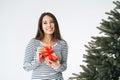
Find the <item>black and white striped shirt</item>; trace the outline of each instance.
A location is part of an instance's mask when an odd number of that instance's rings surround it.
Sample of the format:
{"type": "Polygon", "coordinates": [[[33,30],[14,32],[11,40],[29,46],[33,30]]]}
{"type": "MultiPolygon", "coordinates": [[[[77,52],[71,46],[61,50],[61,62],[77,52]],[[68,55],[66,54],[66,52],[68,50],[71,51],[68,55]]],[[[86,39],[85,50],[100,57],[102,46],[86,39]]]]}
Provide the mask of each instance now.
{"type": "Polygon", "coordinates": [[[62,80],[63,76],[62,77],[62,72],[66,70],[67,66],[67,60],[68,50],[68,46],[66,42],[67,41],[62,40],[58,40],[56,45],[52,46],[54,51],[55,51],[55,53],[59,59],[61,65],[58,69],[54,69],[49,66],[45,64],[44,59],[42,63],[42,65],[37,58],[37,56],[36,52],[38,47],[44,47],[44,45],[40,43],[40,41],[33,38],[34,39],[31,39],[27,46],[25,51],[24,62],[23,67],[26,71],[30,71],[33,70],[32,75],[32,79],[47,79],[51,80],[52,79],[56,79],[56,80],[60,78],[62,79],[60,80],[62,80]]]}

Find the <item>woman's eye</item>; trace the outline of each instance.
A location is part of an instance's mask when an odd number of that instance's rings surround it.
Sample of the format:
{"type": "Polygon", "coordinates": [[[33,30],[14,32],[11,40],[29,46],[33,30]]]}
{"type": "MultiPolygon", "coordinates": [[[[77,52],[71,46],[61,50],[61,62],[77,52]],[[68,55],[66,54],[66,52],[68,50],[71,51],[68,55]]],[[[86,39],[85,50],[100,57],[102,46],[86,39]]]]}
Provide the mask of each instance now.
{"type": "Polygon", "coordinates": [[[50,22],[45,21],[45,22],[42,23],[45,24],[49,24],[47,23],[51,24],[49,23],[54,23],[54,21],[50,21],[50,22]]]}
{"type": "Polygon", "coordinates": [[[49,22],[52,23],[54,23],[54,21],[49,22]]]}
{"type": "Polygon", "coordinates": [[[47,24],[47,22],[44,22],[44,24],[47,24]]]}

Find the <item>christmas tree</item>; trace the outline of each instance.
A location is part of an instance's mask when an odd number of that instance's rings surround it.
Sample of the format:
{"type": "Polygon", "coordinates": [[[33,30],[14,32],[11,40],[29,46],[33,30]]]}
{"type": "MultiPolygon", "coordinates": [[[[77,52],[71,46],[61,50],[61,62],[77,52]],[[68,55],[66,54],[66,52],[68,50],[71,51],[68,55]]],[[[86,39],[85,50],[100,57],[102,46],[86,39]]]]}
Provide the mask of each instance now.
{"type": "Polygon", "coordinates": [[[86,59],[84,60],[83,61],[87,64],[85,65],[79,65],[82,67],[83,71],[79,74],[73,73],[74,77],[70,77],[69,80],[120,80],[120,1],[114,1],[113,3],[115,4],[115,8],[109,12],[106,12],[106,13],[108,16],[107,20],[103,19],[101,22],[99,27],[96,28],[100,30],[100,34],[103,34],[95,37],[93,36],[91,41],[87,43],[89,44],[87,45],[85,45],[87,54],[85,54],[82,56],[86,59]]]}

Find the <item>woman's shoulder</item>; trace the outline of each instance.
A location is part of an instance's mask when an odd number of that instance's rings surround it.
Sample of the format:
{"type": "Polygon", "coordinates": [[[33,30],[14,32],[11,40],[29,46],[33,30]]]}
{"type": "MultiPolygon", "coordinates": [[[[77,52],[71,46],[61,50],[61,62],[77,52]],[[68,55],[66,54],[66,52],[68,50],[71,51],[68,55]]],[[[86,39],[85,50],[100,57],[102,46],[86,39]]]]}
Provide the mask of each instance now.
{"type": "Polygon", "coordinates": [[[31,38],[29,42],[30,43],[35,43],[40,41],[34,38],[31,38]]]}
{"type": "Polygon", "coordinates": [[[63,39],[62,40],[58,40],[60,44],[64,44],[67,45],[67,41],[63,39]]]}

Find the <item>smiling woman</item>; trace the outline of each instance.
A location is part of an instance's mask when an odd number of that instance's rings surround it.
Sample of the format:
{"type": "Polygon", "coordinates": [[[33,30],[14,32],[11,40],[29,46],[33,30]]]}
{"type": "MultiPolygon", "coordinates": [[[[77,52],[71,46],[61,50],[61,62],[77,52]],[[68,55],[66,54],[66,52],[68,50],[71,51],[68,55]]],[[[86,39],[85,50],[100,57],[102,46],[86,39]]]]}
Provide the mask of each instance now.
{"type": "Polygon", "coordinates": [[[38,30],[35,38],[31,39],[29,43],[26,48],[24,62],[23,67],[26,71],[30,71],[33,70],[32,76],[32,80],[64,80],[62,74],[62,72],[66,70],[67,66],[67,58],[68,50],[68,46],[65,40],[62,39],[60,34],[59,27],[56,17],[51,13],[47,12],[48,13],[43,13],[40,18],[38,24],[38,30]],[[56,60],[53,60],[53,58],[55,59],[56,57],[56,60]]]}

